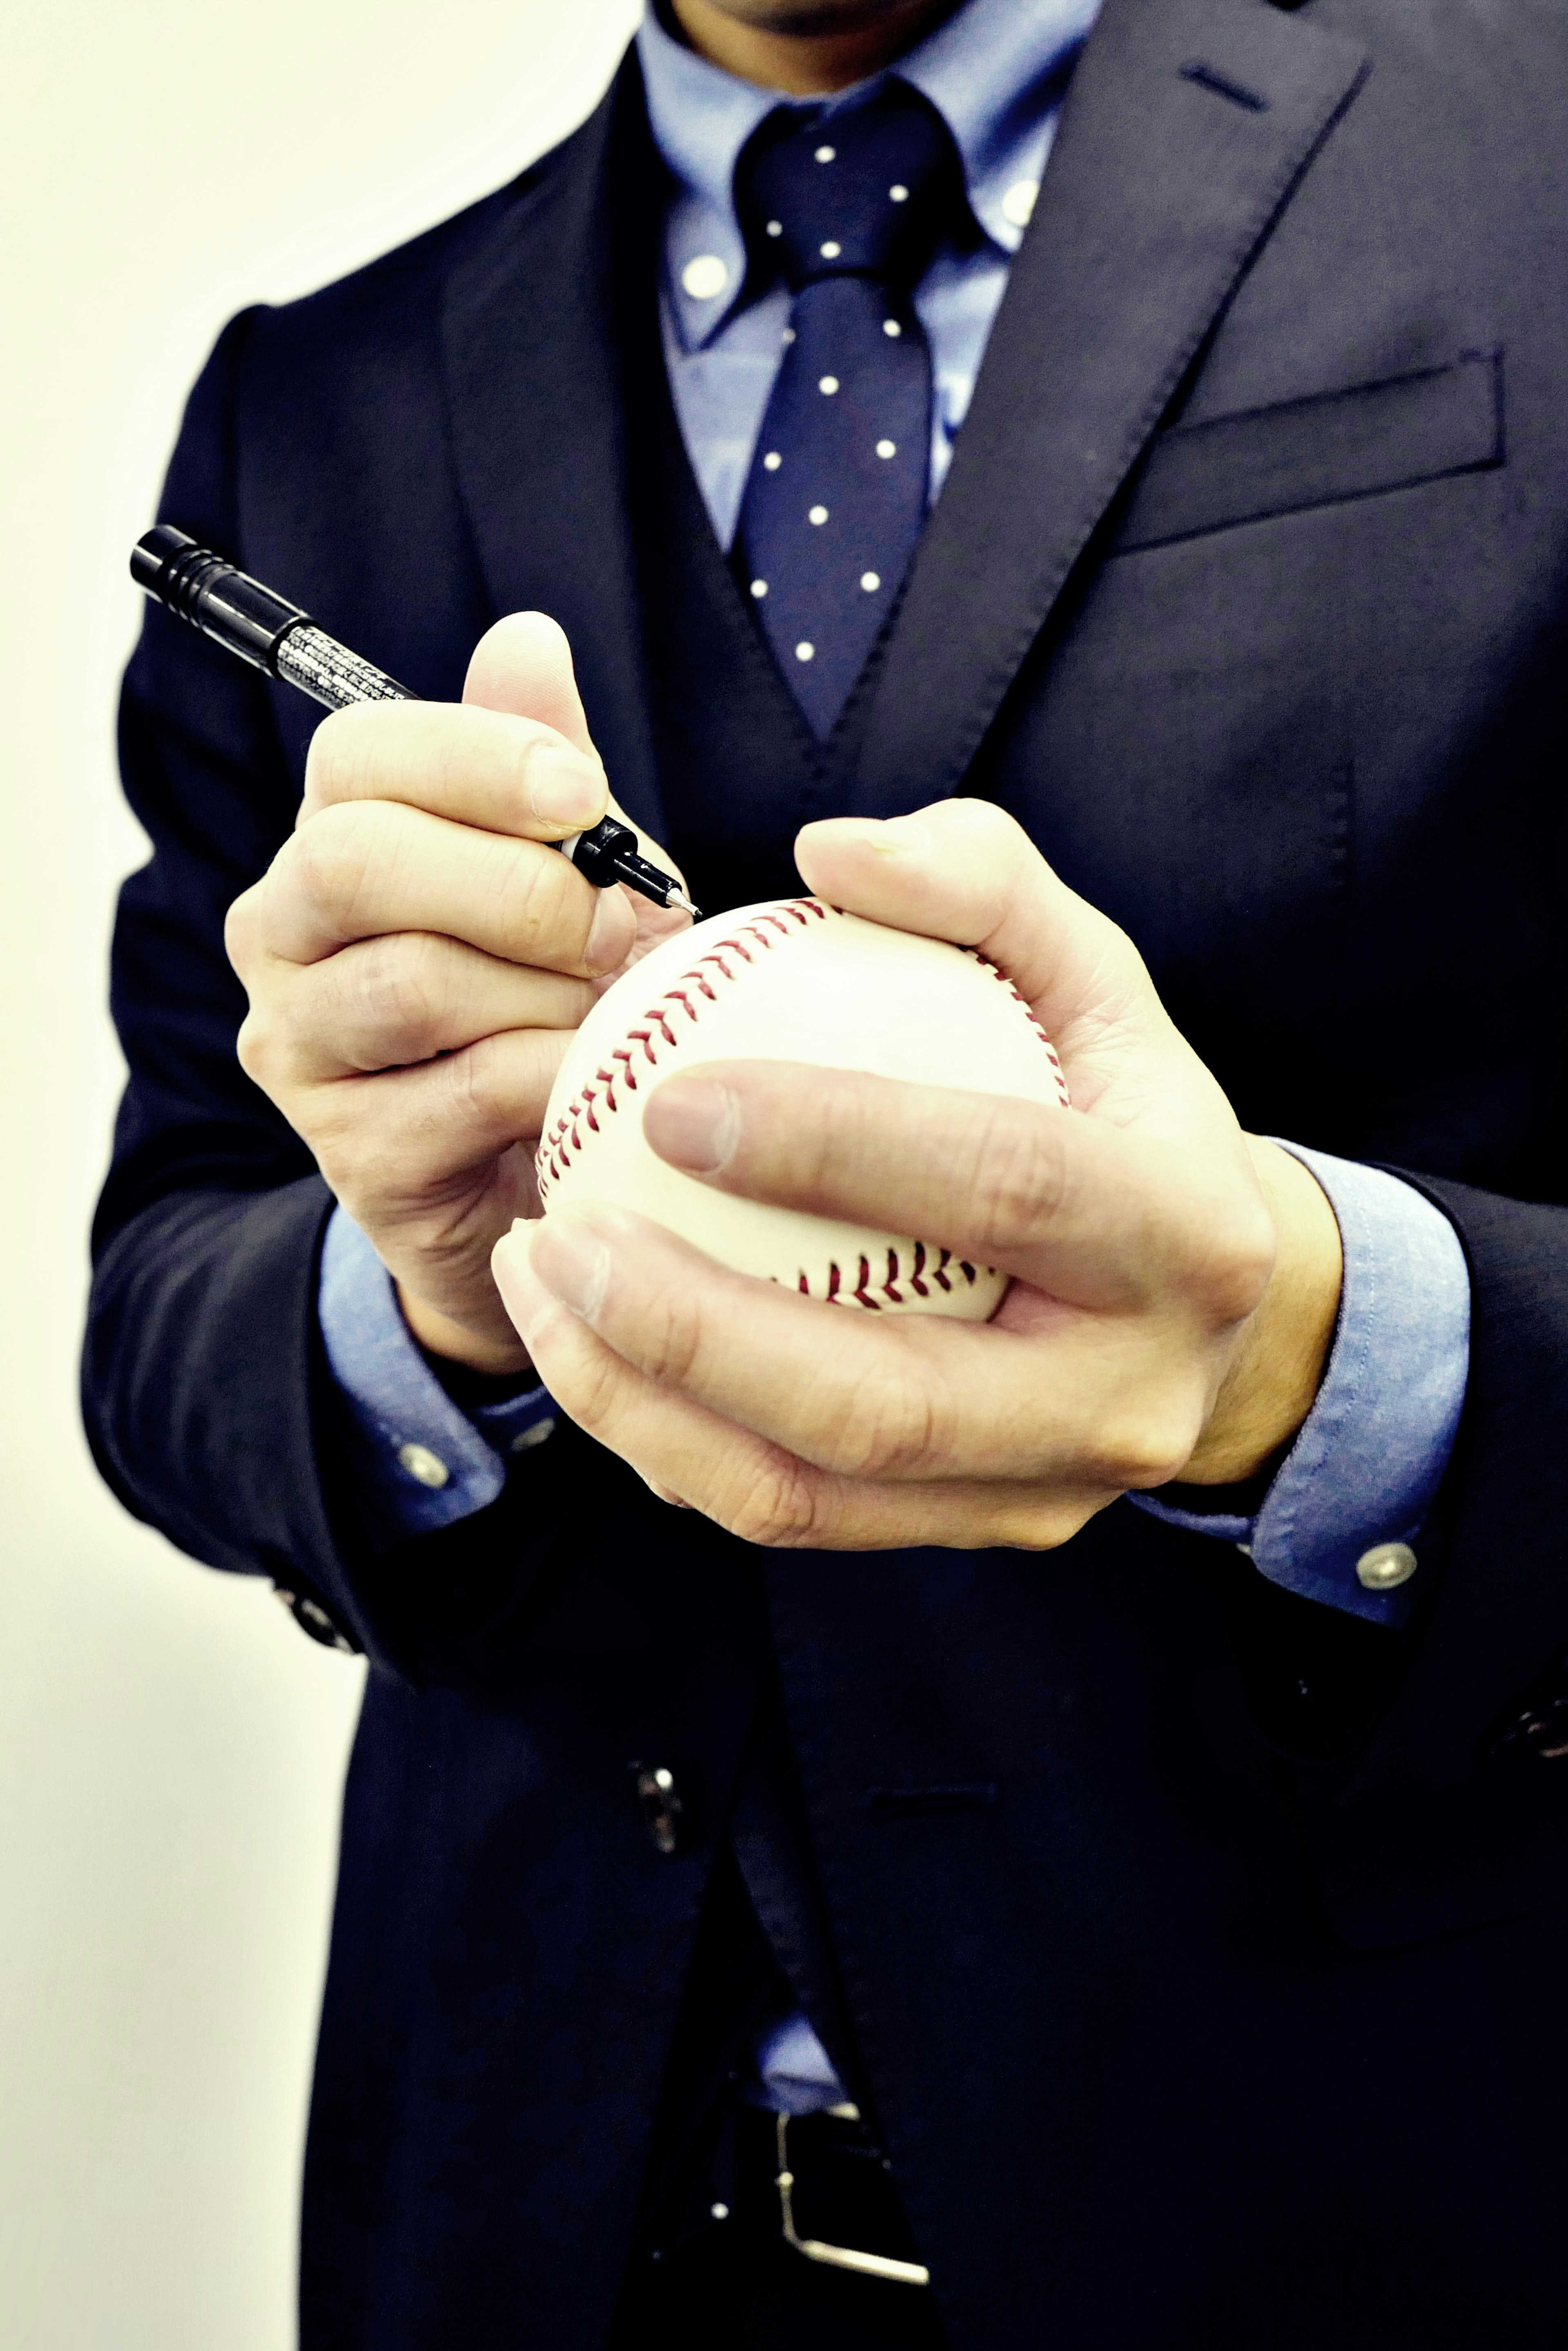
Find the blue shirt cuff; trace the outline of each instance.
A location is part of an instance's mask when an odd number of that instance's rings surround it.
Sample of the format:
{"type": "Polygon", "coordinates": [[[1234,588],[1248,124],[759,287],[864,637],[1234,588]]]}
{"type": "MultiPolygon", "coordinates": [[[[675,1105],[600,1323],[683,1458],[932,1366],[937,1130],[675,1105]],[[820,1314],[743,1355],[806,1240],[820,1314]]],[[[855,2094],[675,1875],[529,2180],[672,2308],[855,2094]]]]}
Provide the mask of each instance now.
{"type": "Polygon", "coordinates": [[[1397,1625],[1408,1613],[1414,1589],[1369,1590],[1357,1579],[1357,1564],[1375,1545],[1412,1542],[1423,1522],[1450,1458],[1465,1397],[1469,1366],[1470,1287],[1462,1249],[1450,1223],[1426,1197],[1385,1171],[1282,1142],[1314,1174],[1334,1209],[1343,1249],[1343,1284],[1336,1336],[1316,1401],[1254,1519],[1184,1511],[1143,1494],[1129,1499],[1166,1521],[1241,1544],[1263,1575],[1291,1590],[1375,1622],[1397,1625]]]}
{"type": "Polygon", "coordinates": [[[352,1478],[383,1543],[437,1531],[483,1509],[497,1499],[505,1484],[508,1457],[527,1452],[547,1440],[556,1426],[554,1403],[542,1386],[467,1414],[449,1397],[427,1364],[402,1316],[392,1280],[366,1236],[339,1206],[327,1226],[319,1285],[319,1318],[329,1366],[349,1408],[352,1478]]]}

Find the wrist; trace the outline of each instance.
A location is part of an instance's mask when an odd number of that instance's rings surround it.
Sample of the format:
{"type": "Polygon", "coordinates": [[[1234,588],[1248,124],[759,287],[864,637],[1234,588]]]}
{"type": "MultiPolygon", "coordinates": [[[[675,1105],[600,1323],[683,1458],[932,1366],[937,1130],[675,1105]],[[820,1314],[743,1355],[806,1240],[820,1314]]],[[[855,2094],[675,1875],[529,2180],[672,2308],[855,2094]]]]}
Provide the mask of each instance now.
{"type": "Polygon", "coordinates": [[[1275,1265],[1262,1300],[1241,1332],[1202,1437],[1181,1474],[1183,1482],[1198,1486],[1239,1483],[1270,1470],[1291,1443],[1313,1405],[1333,1343],[1343,1281],[1343,1256],[1338,1224],[1327,1196],[1305,1165],[1274,1144],[1249,1135],[1246,1141],[1275,1227],[1278,1245],[1275,1265]]]}
{"type": "Polygon", "coordinates": [[[399,1306],[410,1332],[421,1348],[428,1354],[491,1378],[517,1378],[532,1370],[531,1358],[512,1330],[504,1334],[477,1330],[451,1317],[414,1295],[401,1281],[395,1284],[399,1306]]]}

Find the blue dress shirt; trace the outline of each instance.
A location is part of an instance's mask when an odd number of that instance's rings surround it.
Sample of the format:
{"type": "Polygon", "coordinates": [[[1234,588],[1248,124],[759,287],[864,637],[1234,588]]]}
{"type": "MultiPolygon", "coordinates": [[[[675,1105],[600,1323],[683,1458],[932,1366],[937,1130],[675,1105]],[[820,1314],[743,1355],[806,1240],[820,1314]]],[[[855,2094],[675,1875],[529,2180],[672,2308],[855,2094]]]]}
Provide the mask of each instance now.
{"type": "MultiPolygon", "coordinates": [[[[1132,1498],[1142,1509],[1248,1551],[1258,1571],[1287,1588],[1375,1622],[1398,1623],[1408,1606],[1408,1589],[1367,1589],[1356,1573],[1371,1551],[1417,1535],[1451,1452],[1468,1379],[1470,1292],[1464,1258],[1451,1225],[1425,1197],[1390,1174],[1287,1144],[1324,1187],[1343,1240],[1344,1280],[1336,1337],[1315,1405],[1253,1519],[1186,1512],[1145,1495],[1132,1498]]],[[[637,35],[653,135],[677,183],[666,221],[662,310],[669,378],[685,442],[718,539],[732,539],[755,439],[780,363],[789,298],[781,288],[745,300],[745,250],[732,200],[733,167],[748,135],[782,99],[729,75],[681,45],[650,12],[637,35]]],[[[1100,0],[970,0],[894,68],[939,109],[956,139],[978,235],[939,251],[915,296],[936,371],[930,494],[938,495],[1048,155],[1065,83],[1100,0]]],[[[350,1405],[361,1488],[387,1542],[441,1527],[486,1506],[502,1490],[511,1458],[547,1442],[555,1420],[543,1388],[469,1414],[452,1402],[427,1366],[402,1318],[392,1282],[368,1241],[340,1207],[328,1228],[319,1305],[329,1364],[350,1405]]],[[[835,2104],[846,2095],[805,2020],[789,2018],[758,2053],[763,2095],[787,2112],[835,2104]]],[[[826,115],[862,99],[875,79],[827,100],[801,102],[826,115]]]]}

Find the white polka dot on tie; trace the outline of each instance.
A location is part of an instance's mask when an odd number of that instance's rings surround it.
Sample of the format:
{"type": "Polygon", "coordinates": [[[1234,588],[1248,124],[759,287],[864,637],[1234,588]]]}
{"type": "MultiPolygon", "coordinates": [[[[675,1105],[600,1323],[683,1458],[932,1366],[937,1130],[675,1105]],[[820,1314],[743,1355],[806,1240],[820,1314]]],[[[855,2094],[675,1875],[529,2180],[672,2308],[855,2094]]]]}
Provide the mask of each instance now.
{"type": "Polygon", "coordinates": [[[886,336],[895,339],[901,336],[903,331],[901,322],[895,319],[888,319],[883,321],[883,331],[886,336]]]}
{"type": "Polygon", "coordinates": [[[908,187],[901,183],[895,183],[889,189],[889,194],[892,201],[900,204],[907,200],[909,193],[908,187]]]}
{"type": "Polygon", "coordinates": [[[750,593],[753,599],[760,600],[768,594],[768,581],[761,580],[753,580],[750,584],[750,593]]]}
{"type": "Polygon", "coordinates": [[[782,463],[781,455],[777,452],[770,452],[765,455],[763,461],[764,468],[771,473],[779,470],[782,463]]]}
{"type": "Polygon", "coordinates": [[[796,338],[796,330],[791,327],[787,327],[782,330],[781,339],[782,343],[787,346],[792,344],[796,338]]]}
{"type": "Polygon", "coordinates": [[[860,585],[863,591],[873,594],[879,590],[882,584],[880,575],[873,570],[869,570],[861,575],[860,585]]]}
{"type": "Polygon", "coordinates": [[[814,159],[820,163],[825,164],[836,159],[836,149],[830,144],[824,144],[814,151],[814,159]]]}
{"type": "Polygon", "coordinates": [[[725,291],[729,280],[729,271],[724,260],[716,255],[704,254],[695,256],[685,265],[681,274],[682,287],[690,298],[703,301],[712,300],[725,291]]]}
{"type": "Polygon", "coordinates": [[[827,240],[821,245],[820,251],[822,257],[831,260],[841,256],[842,248],[841,244],[834,240],[827,240]]]}
{"type": "Polygon", "coordinates": [[[840,380],[830,374],[819,379],[819,390],[823,395],[831,396],[837,393],[840,388],[840,380]]]}
{"type": "Polygon", "coordinates": [[[814,657],[815,648],[811,642],[802,641],[797,644],[794,650],[797,660],[807,664],[814,657]]]}
{"type": "Polygon", "coordinates": [[[809,509],[808,519],[814,526],[820,527],[825,524],[829,517],[829,509],[819,503],[809,509]]]}
{"type": "Polygon", "coordinates": [[[885,460],[893,458],[896,454],[896,445],[892,440],[884,438],[878,441],[875,445],[878,457],[885,460]]]}
{"type": "Polygon", "coordinates": [[[782,234],[782,223],[777,220],[770,220],[766,225],[766,234],[770,237],[779,237],[782,234]]]}

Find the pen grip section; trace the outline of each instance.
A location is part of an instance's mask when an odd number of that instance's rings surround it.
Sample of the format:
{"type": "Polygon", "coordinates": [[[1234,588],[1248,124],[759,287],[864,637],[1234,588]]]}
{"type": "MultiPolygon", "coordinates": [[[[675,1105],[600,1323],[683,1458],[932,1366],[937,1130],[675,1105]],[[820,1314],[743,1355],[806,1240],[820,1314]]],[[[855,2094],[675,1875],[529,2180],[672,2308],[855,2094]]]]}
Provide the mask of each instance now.
{"type": "Polygon", "coordinates": [[[289,629],[277,643],[270,665],[278,677],[331,709],[366,702],[417,699],[397,682],[307,621],[289,629]]]}

